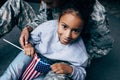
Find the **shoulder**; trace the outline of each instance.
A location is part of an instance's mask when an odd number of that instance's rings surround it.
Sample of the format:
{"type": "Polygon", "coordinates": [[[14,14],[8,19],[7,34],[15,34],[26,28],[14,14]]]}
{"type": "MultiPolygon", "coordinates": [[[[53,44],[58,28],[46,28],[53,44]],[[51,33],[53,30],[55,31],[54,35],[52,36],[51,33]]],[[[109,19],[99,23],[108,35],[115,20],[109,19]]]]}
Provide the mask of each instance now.
{"type": "MultiPolygon", "coordinates": [[[[66,61],[73,65],[78,66],[80,66],[87,61],[89,57],[86,51],[86,47],[85,49],[84,44],[81,38],[79,40],[74,43],[66,45],[60,44],[59,47],[60,45],[59,49],[61,50],[56,51],[55,49],[55,53],[50,55],[51,56],[47,56],[48,58],[52,58],[53,59],[66,61]]],[[[57,47],[54,48],[57,49],[57,47]]]]}
{"type": "Polygon", "coordinates": [[[34,33],[48,33],[55,30],[56,29],[57,29],[58,24],[57,26],[58,22],[57,20],[49,20],[51,21],[47,21],[41,24],[31,32],[34,33]]]}
{"type": "Polygon", "coordinates": [[[42,27],[41,30],[44,34],[45,31],[46,33],[53,32],[57,29],[58,23],[58,21],[56,20],[51,20],[49,21],[48,21],[40,25],[42,27]]]}
{"type": "Polygon", "coordinates": [[[58,20],[52,20],[45,22],[38,26],[39,27],[41,27],[41,29],[49,29],[49,30],[57,27],[58,22],[56,21],[58,20]]]}
{"type": "Polygon", "coordinates": [[[84,63],[84,62],[88,60],[89,57],[86,50],[85,46],[81,37],[76,41],[76,42],[71,44],[71,45],[68,46],[69,50],[66,52],[71,53],[71,57],[72,55],[71,60],[72,60],[77,63],[73,63],[78,66],[79,66],[84,63]]]}
{"type": "Polygon", "coordinates": [[[73,50],[74,50],[77,49],[75,50],[79,53],[77,54],[82,54],[87,56],[87,53],[86,48],[83,41],[82,37],[80,37],[75,43],[71,45],[71,49],[73,46],[73,50]]]}

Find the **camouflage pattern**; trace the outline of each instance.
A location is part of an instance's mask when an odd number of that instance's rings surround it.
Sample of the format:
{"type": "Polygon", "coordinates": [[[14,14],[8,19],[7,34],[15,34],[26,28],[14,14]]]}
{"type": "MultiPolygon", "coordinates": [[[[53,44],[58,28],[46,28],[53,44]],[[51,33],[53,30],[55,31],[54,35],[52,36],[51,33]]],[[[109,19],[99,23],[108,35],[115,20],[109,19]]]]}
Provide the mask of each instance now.
{"type": "Polygon", "coordinates": [[[1,36],[8,32],[12,30],[12,29],[16,24],[21,30],[24,26],[25,28],[26,23],[29,23],[33,21],[33,17],[34,19],[36,15],[34,12],[34,11],[31,6],[27,3],[21,0],[8,0],[0,9],[0,36],[1,36]]]}
{"type": "Polygon", "coordinates": [[[57,74],[51,71],[49,71],[49,72],[44,79],[45,80],[73,80],[71,79],[66,75],[64,74],[57,74]]]}
{"type": "MultiPolygon", "coordinates": [[[[35,28],[40,24],[46,21],[49,21],[46,19],[50,16],[47,15],[47,8],[46,4],[42,1],[41,0],[40,8],[37,15],[33,20],[35,20],[31,23],[26,24],[34,28],[35,28]]],[[[59,10],[56,8],[52,8],[52,13],[53,19],[58,19],[59,14],[59,10]]]]}
{"type": "Polygon", "coordinates": [[[89,31],[84,31],[91,37],[87,39],[86,37],[85,40],[86,48],[90,56],[90,59],[96,58],[106,55],[111,49],[113,44],[113,40],[111,36],[110,35],[110,31],[107,17],[105,8],[96,0],[96,2],[94,6],[94,10],[91,15],[92,19],[90,20],[88,25],[89,29],[86,29],[89,31]]]}
{"type": "MultiPolygon", "coordinates": [[[[34,10],[32,8],[29,4],[24,1],[20,0],[9,0],[1,7],[0,12],[0,36],[2,36],[8,32],[12,30],[12,28],[16,25],[21,29],[28,25],[34,28],[35,28],[40,24],[46,21],[47,21],[47,17],[48,17],[46,13],[47,9],[46,8],[46,4],[43,2],[41,2],[40,7],[40,9],[38,9],[38,14],[35,14],[34,10]]],[[[110,35],[110,31],[106,14],[106,11],[104,7],[96,0],[96,2],[94,6],[94,10],[91,15],[92,18],[91,19],[89,22],[89,29],[86,30],[84,34],[88,36],[86,37],[85,35],[85,38],[83,37],[88,52],[90,56],[90,59],[95,58],[97,58],[107,54],[111,49],[112,47],[113,40],[110,35]]],[[[57,19],[59,14],[59,10],[54,8],[52,9],[53,19],[57,19]]]]}

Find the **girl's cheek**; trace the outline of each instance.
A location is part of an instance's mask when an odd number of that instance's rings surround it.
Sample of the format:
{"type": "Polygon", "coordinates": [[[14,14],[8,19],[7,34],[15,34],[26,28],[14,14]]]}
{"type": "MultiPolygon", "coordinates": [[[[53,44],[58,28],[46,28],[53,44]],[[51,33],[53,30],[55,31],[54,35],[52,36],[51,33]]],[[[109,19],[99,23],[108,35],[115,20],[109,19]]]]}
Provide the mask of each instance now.
{"type": "Polygon", "coordinates": [[[73,33],[75,34],[72,34],[72,37],[75,41],[79,36],[80,34],[79,33],[77,34],[73,33]]]}

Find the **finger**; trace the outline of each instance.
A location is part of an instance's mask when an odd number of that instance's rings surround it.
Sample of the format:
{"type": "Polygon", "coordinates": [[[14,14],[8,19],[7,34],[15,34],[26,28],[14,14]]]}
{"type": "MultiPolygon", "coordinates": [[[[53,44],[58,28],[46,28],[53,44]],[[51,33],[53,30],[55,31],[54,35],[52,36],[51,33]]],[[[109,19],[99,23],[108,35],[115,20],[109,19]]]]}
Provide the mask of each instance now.
{"type": "Polygon", "coordinates": [[[62,74],[64,72],[61,70],[56,71],[57,74],[62,74]]]}
{"type": "Polygon", "coordinates": [[[57,67],[59,63],[55,63],[50,66],[52,67],[57,67]]]}
{"type": "Polygon", "coordinates": [[[25,55],[26,55],[26,49],[23,50],[25,55]]]}
{"type": "Polygon", "coordinates": [[[35,56],[34,55],[34,50],[32,48],[31,53],[31,57],[35,56]]]}
{"type": "Polygon", "coordinates": [[[57,65],[56,67],[56,64],[52,64],[54,65],[51,65],[51,69],[56,69],[57,65]]]}
{"type": "Polygon", "coordinates": [[[29,50],[27,52],[28,56],[31,56],[31,50],[30,49],[26,49],[29,50]]]}
{"type": "Polygon", "coordinates": [[[25,35],[25,42],[24,43],[25,45],[28,44],[28,35],[25,35]]]}
{"type": "Polygon", "coordinates": [[[25,44],[24,43],[24,39],[22,33],[19,40],[19,41],[22,48],[24,48],[25,44]]]}
{"type": "Polygon", "coordinates": [[[60,68],[55,65],[52,65],[51,68],[53,71],[58,71],[60,68]]]}
{"type": "Polygon", "coordinates": [[[24,36],[25,34],[25,44],[28,44],[29,32],[27,28],[23,31],[25,32],[24,36]]]}
{"type": "Polygon", "coordinates": [[[58,74],[64,73],[62,69],[56,68],[57,69],[52,69],[52,71],[58,74]]]}
{"type": "Polygon", "coordinates": [[[53,68],[52,71],[56,73],[56,72],[60,70],[56,68],[53,68]]]}
{"type": "Polygon", "coordinates": [[[30,50],[28,49],[24,49],[25,55],[31,56],[30,55],[30,50]]]}

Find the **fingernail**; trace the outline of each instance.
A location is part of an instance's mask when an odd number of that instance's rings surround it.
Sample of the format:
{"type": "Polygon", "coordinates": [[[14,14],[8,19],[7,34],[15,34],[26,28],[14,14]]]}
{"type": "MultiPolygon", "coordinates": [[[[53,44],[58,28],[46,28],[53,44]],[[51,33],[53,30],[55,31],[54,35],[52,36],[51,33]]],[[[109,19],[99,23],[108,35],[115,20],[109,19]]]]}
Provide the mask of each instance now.
{"type": "Polygon", "coordinates": [[[26,41],[25,44],[28,44],[28,41],[26,41]]]}

